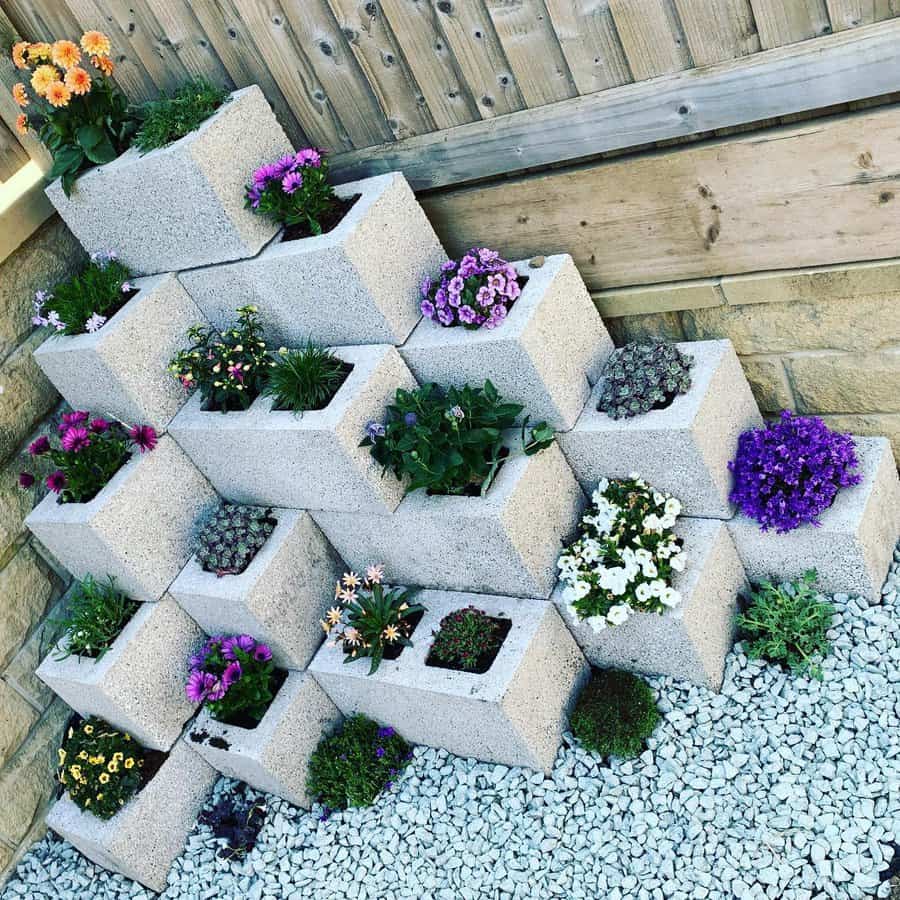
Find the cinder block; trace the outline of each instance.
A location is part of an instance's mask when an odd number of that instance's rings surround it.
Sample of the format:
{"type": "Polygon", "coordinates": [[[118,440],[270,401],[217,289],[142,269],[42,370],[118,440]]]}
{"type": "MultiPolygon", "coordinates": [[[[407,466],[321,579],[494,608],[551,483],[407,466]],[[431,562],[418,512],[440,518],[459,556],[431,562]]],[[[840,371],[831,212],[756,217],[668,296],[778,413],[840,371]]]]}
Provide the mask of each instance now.
{"type": "Polygon", "coordinates": [[[586,661],[552,605],[548,602],[487,595],[426,590],[415,598],[428,609],[412,635],[413,647],[405,647],[396,661],[383,661],[374,675],[368,676],[368,660],[345,664],[342,648],[323,645],[308,669],[344,714],[361,713],[394,726],[408,741],[446,749],[456,755],[509,765],[518,765],[550,772],[554,762],[570,704],[588,674],[586,661]],[[511,619],[512,625],[489,670],[483,674],[426,666],[433,638],[443,617],[470,604],[494,617],[511,619]]]}
{"type": "MultiPolygon", "coordinates": [[[[393,515],[360,515],[356,512],[313,512],[313,517],[342,558],[357,571],[373,562],[383,562],[391,581],[449,590],[470,591],[547,599],[554,587],[558,554],[578,522],[587,501],[556,444],[533,456],[512,455],[500,468],[485,497],[430,495],[423,489],[406,495],[393,515]]],[[[518,445],[518,433],[509,436],[510,447],[518,445]]]]}
{"type": "Polygon", "coordinates": [[[169,432],[224,497],[241,503],[292,508],[388,513],[396,508],[403,495],[403,485],[390,473],[384,474],[367,449],[359,447],[367,421],[382,421],[397,388],[415,389],[416,383],[394,347],[387,345],[334,348],[337,356],[354,367],[326,409],[301,413],[272,410],[273,399],[261,396],[245,411],[222,413],[203,410],[199,395],[195,395],[172,421],[169,432]]]}
{"type": "Polygon", "coordinates": [[[205,571],[194,556],[171,586],[170,594],[207,634],[228,633],[248,633],[269,645],[278,666],[294,669],[304,669],[324,638],[320,621],[328,607],[333,604],[333,586],[344,570],[341,562],[307,512],[276,508],[272,514],[278,523],[266,542],[242,573],[217,577],[214,573],[205,571]]]}
{"type": "Polygon", "coordinates": [[[489,377],[503,397],[523,405],[533,421],[545,420],[559,431],[573,428],[614,345],[569,254],[564,254],[547,257],[541,268],[530,268],[527,260],[514,263],[518,274],[529,279],[503,324],[494,329],[481,328],[474,332],[461,327],[446,327],[423,317],[400,352],[419,383],[433,381],[443,385],[479,384],[489,377]]]}
{"type": "Polygon", "coordinates": [[[53,334],[34,353],[35,361],[73,409],[84,409],[114,417],[129,423],[148,423],[162,431],[187,398],[187,394],[167,370],[168,362],[184,346],[186,329],[204,320],[202,315],[173,273],[141,278],[133,283],[139,292],[98,331],[71,336],[53,334]]]}
{"type": "Polygon", "coordinates": [[[256,167],[293,151],[290,143],[258,85],[232,92],[230,99],[195,131],[173,143],[143,155],[133,147],[108,164],[90,169],[79,176],[70,197],[66,197],[58,179],[45,188],[48,198],[83,246],[91,251],[113,249],[135,274],[156,274],[253,256],[277,231],[276,225],[244,208],[244,188],[256,167]]]}
{"type": "Polygon", "coordinates": [[[359,198],[336,227],[323,235],[284,242],[281,234],[253,259],[181,273],[182,283],[209,319],[220,328],[229,323],[237,306],[249,302],[258,307],[265,334],[272,344],[297,345],[309,339],[323,344],[346,345],[379,343],[402,344],[419,320],[418,302],[420,285],[425,276],[436,271],[447,256],[403,175],[399,171],[336,186],[336,193],[341,199],[359,198]]]}
{"type": "Polygon", "coordinates": [[[601,477],[625,477],[635,471],[655,487],[679,497],[686,515],[729,519],[735,510],[728,498],[732,484],[728,463],[734,457],[740,432],[762,425],[761,416],[737,357],[728,340],[676,344],[679,350],[694,357],[691,388],[665,408],[630,418],[614,419],[596,408],[604,385],[600,379],[573,431],[559,435],[560,444],[582,487],[590,493],[601,477]]]}
{"type": "Polygon", "coordinates": [[[314,679],[307,672],[291,671],[262,719],[255,728],[249,729],[223,724],[213,719],[204,708],[183,739],[222,774],[243,781],[259,790],[274,794],[297,806],[308,809],[314,799],[307,794],[306,783],[309,760],[324,732],[329,731],[341,721],[341,714],[314,679]]]}
{"type": "Polygon", "coordinates": [[[783,534],[774,531],[762,532],[757,522],[739,513],[728,525],[750,581],[770,580],[776,582],[797,578],[813,567],[818,573],[817,588],[826,593],[843,592],[878,601],[900,528],[900,482],[889,442],[883,437],[854,437],[862,480],[860,484],[840,489],[832,505],[819,516],[820,526],[808,524],[783,534]]]}
{"type": "Polygon", "coordinates": [[[624,669],[645,674],[668,675],[718,690],[722,684],[726,658],[733,644],[738,595],[746,588],[744,570],[724,522],[714,519],[680,518],[675,527],[676,534],[684,540],[687,568],[675,577],[672,586],[682,594],[682,603],[662,614],[634,612],[625,623],[597,631],[577,614],[563,598],[563,583],[556,586],[552,599],[588,660],[599,667],[624,669]]]}
{"type": "Polygon", "coordinates": [[[186,699],[185,686],[188,676],[188,659],[195,646],[203,639],[203,633],[193,620],[168,596],[159,601],[142,604],[108,651],[98,659],[75,656],[56,660],[57,651],[68,644],[66,636],[42,661],[36,672],[41,680],[81,715],[100,717],[118,729],[130,733],[145,747],[167,751],[176,740],[197,706],[186,699]]]}
{"type": "Polygon", "coordinates": [[[85,503],[59,503],[56,494],[48,494],[25,519],[25,524],[71,574],[80,578],[97,571],[114,576],[121,590],[136,600],[153,601],[160,598],[191,556],[191,545],[195,524],[215,508],[218,498],[206,480],[169,435],[161,435],[156,449],[142,454],[136,452],[93,499],[85,503]]]}
{"type": "Polygon", "coordinates": [[[166,889],[168,872],[174,859],[180,854],[200,812],[218,777],[214,769],[187,745],[179,741],[150,781],[112,818],[104,820],[82,810],[65,794],[47,814],[47,826],[73,845],[89,859],[108,870],[122,874],[157,892],[166,889]]]}

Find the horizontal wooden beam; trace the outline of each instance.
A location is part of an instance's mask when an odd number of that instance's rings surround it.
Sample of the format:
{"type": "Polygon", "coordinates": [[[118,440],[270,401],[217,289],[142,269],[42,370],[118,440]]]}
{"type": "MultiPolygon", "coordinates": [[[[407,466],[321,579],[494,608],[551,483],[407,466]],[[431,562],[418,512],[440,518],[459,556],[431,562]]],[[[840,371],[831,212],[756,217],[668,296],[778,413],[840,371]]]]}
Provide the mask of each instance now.
{"type": "Polygon", "coordinates": [[[338,182],[401,169],[416,190],[426,190],[564,162],[570,162],[609,152],[834,105],[900,91],[900,18],[762,52],[718,65],[683,72],[419,136],[391,144],[340,154],[330,164],[338,182]]]}

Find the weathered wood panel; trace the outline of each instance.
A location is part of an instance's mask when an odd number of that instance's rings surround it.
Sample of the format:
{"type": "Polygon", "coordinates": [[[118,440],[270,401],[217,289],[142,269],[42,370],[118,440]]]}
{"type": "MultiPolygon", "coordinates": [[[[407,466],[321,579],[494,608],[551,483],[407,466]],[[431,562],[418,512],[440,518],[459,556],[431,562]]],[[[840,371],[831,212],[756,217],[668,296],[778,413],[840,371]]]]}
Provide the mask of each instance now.
{"type": "Polygon", "coordinates": [[[761,48],[754,17],[748,0],[731,0],[715,14],[711,15],[708,0],[675,0],[675,5],[680,17],[694,65],[704,66],[758,52],[761,48]]]}
{"type": "Polygon", "coordinates": [[[768,49],[813,38],[831,32],[831,25],[829,15],[824,0],[795,0],[788,2],[781,0],[750,0],[758,31],[762,49],[768,49]]]}
{"type": "Polygon", "coordinates": [[[13,175],[23,165],[29,161],[29,156],[14,134],[4,121],[0,120],[0,182],[4,181],[13,175]]]}
{"type": "Polygon", "coordinates": [[[896,257],[900,239],[897,181],[900,177],[900,106],[817,121],[801,127],[783,128],[535,176],[424,196],[423,203],[446,248],[452,255],[474,244],[489,243],[510,258],[565,251],[571,252],[591,289],[860,260],[896,257]]]}
{"type": "Polygon", "coordinates": [[[690,68],[692,62],[680,21],[671,0],[610,0],[610,6],[618,33],[634,80],[640,81],[690,68]]]}
{"type": "Polygon", "coordinates": [[[896,0],[826,0],[833,30],[837,31],[869,24],[887,19],[900,14],[900,2],[896,0]]]}

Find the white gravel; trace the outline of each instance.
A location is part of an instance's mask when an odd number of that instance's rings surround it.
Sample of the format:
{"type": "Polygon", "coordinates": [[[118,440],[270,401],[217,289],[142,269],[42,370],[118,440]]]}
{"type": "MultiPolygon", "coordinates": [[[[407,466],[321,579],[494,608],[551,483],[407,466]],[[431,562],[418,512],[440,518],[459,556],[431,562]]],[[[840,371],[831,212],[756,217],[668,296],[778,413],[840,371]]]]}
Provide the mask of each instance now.
{"type": "MultiPolygon", "coordinates": [[[[888,897],[891,887],[882,880],[900,834],[900,547],[879,606],[837,594],[832,656],[824,663],[824,682],[794,677],[744,657],[738,645],[730,658],[722,694],[664,679],[654,679],[664,718],[641,759],[604,766],[578,748],[562,748],[552,777],[453,757],[442,751],[418,747],[408,773],[372,808],[335,815],[326,823],[273,797],[259,844],[243,863],[218,861],[208,830],[198,826],[171,872],[165,898],[337,898],[474,900],[482,898],[736,898],[888,897]]],[[[88,862],[66,844],[48,837],[28,852],[1,898],[101,898],[152,897],[147,891],[88,862]]]]}

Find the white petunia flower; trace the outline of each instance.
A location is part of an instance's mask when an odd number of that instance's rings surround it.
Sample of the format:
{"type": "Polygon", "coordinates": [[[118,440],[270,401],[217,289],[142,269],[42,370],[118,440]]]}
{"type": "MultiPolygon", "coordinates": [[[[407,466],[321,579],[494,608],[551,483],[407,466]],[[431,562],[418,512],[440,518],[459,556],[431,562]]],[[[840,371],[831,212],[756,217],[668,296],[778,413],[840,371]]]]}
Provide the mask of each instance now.
{"type": "Polygon", "coordinates": [[[670,587],[666,587],[662,592],[660,596],[660,600],[666,607],[674,607],[680,604],[681,600],[681,596],[680,592],[670,587]]]}
{"type": "Polygon", "coordinates": [[[621,625],[629,618],[630,608],[627,604],[619,604],[614,606],[607,612],[606,619],[612,625],[621,625]]]}
{"type": "Polygon", "coordinates": [[[635,593],[637,600],[641,602],[646,602],[651,599],[652,595],[648,583],[642,583],[637,586],[635,593]]]}
{"type": "Polygon", "coordinates": [[[673,569],[678,572],[681,572],[685,570],[687,559],[686,554],[682,553],[678,553],[670,559],[670,564],[673,569]]]}

